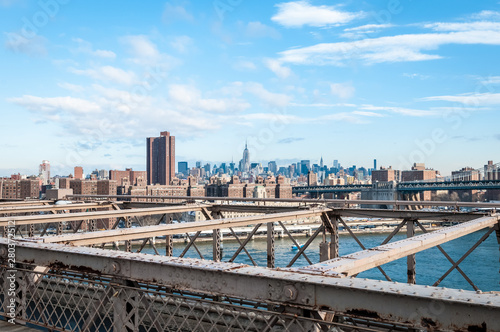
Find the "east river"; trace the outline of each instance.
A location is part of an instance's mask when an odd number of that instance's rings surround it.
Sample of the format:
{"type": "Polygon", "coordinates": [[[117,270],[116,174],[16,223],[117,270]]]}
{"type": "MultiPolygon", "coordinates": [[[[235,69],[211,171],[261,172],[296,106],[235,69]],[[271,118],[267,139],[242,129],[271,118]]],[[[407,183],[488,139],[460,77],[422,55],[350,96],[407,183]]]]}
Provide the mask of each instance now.
{"type": "MultiPolygon", "coordinates": [[[[494,231],[485,242],[484,242],[462,262],[459,266],[482,291],[500,291],[500,255],[499,246],[494,231]]],[[[417,284],[428,285],[434,284],[452,265],[437,248],[432,248],[416,254],[416,276],[417,284]]],[[[457,262],[468,250],[487,231],[480,231],[449,242],[442,245],[443,249],[457,262]]],[[[275,240],[275,259],[277,268],[286,266],[298,251],[292,249],[293,242],[286,237],[275,240]]],[[[246,247],[255,262],[260,266],[266,266],[267,252],[266,238],[257,238],[249,242],[246,247]]],[[[406,282],[407,276],[406,257],[381,266],[393,281],[406,282]]],[[[441,282],[440,286],[468,290],[474,290],[456,269],[441,282]]],[[[340,255],[345,255],[362,250],[353,238],[348,235],[340,235],[339,240],[340,255]]],[[[374,247],[380,244],[389,234],[384,233],[367,234],[361,233],[356,235],[366,248],[374,247]]],[[[228,238],[223,241],[223,261],[228,261],[240,245],[234,240],[228,238]]],[[[321,235],[307,248],[306,253],[311,261],[316,264],[319,260],[319,244],[321,240],[321,235]]],[[[208,259],[212,258],[212,241],[196,242],[196,244],[201,253],[208,259]]],[[[357,278],[385,279],[377,268],[359,274],[357,278]]],[[[234,262],[252,265],[251,262],[243,250],[234,262]]],[[[178,257],[187,245],[183,243],[174,243],[174,256],[178,257]]],[[[185,257],[200,258],[195,248],[191,247],[185,257]]],[[[302,256],[295,262],[294,267],[309,265],[302,256]]],[[[400,232],[392,241],[404,239],[407,235],[400,232]]],[[[143,253],[153,254],[154,250],[150,247],[144,247],[143,253]]],[[[157,243],[157,249],[164,254],[164,243],[157,243]]],[[[297,237],[296,240],[303,244],[308,239],[304,237],[297,237]]]]}

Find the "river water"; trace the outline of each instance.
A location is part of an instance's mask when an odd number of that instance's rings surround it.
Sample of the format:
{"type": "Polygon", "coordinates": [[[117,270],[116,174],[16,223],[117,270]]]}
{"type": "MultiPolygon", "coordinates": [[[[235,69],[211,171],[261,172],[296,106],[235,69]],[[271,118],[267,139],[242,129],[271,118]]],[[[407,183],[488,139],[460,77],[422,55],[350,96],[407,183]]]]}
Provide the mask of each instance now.
{"type": "MultiPolygon", "coordinates": [[[[462,262],[459,266],[476,285],[481,291],[500,291],[500,251],[494,231],[485,242],[484,242],[462,262]]],[[[432,248],[416,254],[416,276],[417,284],[426,285],[433,285],[452,265],[437,248],[432,248]]],[[[468,250],[487,231],[479,231],[441,245],[454,261],[458,261],[468,250]]],[[[292,249],[293,242],[287,237],[275,240],[275,259],[277,267],[283,267],[287,265],[298,251],[292,249]]],[[[258,238],[249,242],[246,247],[253,259],[260,266],[266,266],[267,252],[267,243],[265,238],[258,238]]],[[[407,275],[406,258],[403,258],[381,266],[393,281],[407,282],[407,275]]],[[[474,290],[456,269],[441,282],[440,286],[468,290],[474,290]]],[[[361,233],[356,235],[367,249],[381,244],[389,234],[383,233],[361,233]]],[[[345,255],[362,250],[353,238],[346,234],[339,236],[339,244],[340,255],[345,255]]],[[[240,245],[235,241],[230,239],[225,239],[223,243],[223,261],[228,261],[240,245]]],[[[319,262],[319,244],[321,240],[321,235],[306,249],[306,254],[313,263],[319,262]]],[[[196,242],[198,248],[207,260],[212,256],[212,241],[196,242]]],[[[385,279],[379,270],[375,268],[359,274],[358,278],[385,279]]],[[[183,243],[174,243],[174,256],[178,257],[187,245],[183,243]]],[[[252,264],[243,250],[234,262],[238,263],[252,264]]],[[[184,257],[199,258],[198,252],[192,247],[184,257]]],[[[302,256],[295,262],[294,267],[309,265],[302,256]]],[[[391,242],[404,239],[407,234],[401,233],[392,238],[391,242]]],[[[154,250],[150,247],[144,247],[143,253],[153,254],[154,250]]],[[[157,248],[161,254],[165,253],[163,244],[158,243],[157,248]]],[[[307,238],[297,236],[296,240],[304,244],[307,238]]]]}

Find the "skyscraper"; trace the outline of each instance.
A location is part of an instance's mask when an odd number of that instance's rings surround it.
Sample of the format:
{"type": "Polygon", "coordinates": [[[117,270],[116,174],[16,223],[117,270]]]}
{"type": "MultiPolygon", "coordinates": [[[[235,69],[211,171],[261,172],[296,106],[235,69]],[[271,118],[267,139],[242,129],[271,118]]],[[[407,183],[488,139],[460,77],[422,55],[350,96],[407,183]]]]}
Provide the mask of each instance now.
{"type": "Polygon", "coordinates": [[[188,176],[188,162],[182,161],[183,162],[178,162],[178,172],[184,174],[186,176],[188,176]]]}
{"type": "Polygon", "coordinates": [[[77,179],[83,179],[83,168],[80,166],[75,166],[74,169],[74,178],[77,179]]]}
{"type": "Polygon", "coordinates": [[[147,138],[147,171],[148,185],[154,184],[169,185],[175,174],[175,136],[171,136],[169,132],[165,131],[160,133],[160,137],[151,137],[147,138]]]}
{"type": "Polygon", "coordinates": [[[43,160],[42,164],[40,164],[39,169],[39,176],[42,181],[42,184],[46,185],[49,184],[50,180],[50,162],[46,160],[43,160]]]}
{"type": "Polygon", "coordinates": [[[247,142],[245,145],[245,148],[243,152],[243,158],[240,163],[240,169],[243,173],[244,172],[248,173],[250,169],[250,162],[249,151],[247,147],[247,142]]]}

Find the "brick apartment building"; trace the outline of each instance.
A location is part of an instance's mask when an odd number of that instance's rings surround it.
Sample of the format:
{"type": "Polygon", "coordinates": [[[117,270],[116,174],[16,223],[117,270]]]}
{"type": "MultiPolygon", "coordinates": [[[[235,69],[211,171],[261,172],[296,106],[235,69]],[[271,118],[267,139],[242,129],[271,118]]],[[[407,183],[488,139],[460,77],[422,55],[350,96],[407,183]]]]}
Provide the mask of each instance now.
{"type": "Polygon", "coordinates": [[[128,168],[124,171],[120,170],[109,170],[109,179],[116,181],[118,186],[137,185],[139,179],[147,180],[147,171],[135,171],[134,172],[132,168],[128,168]]]}
{"type": "Polygon", "coordinates": [[[10,179],[0,179],[0,198],[5,199],[38,199],[40,194],[40,179],[24,179],[20,180],[10,179]]]}
{"type": "MultiPolygon", "coordinates": [[[[69,181],[69,188],[73,190],[73,194],[78,195],[117,195],[117,182],[113,180],[83,180],[73,179],[69,181]]],[[[60,189],[61,187],[61,181],[60,183],[60,189]]]]}
{"type": "Polygon", "coordinates": [[[395,181],[399,182],[401,178],[401,174],[399,170],[392,169],[392,167],[386,168],[382,167],[378,170],[373,170],[372,173],[372,183],[381,182],[386,182],[395,181]]]}
{"type": "Polygon", "coordinates": [[[209,184],[206,187],[206,196],[210,197],[251,198],[255,197],[256,187],[264,187],[266,198],[292,198],[292,188],[289,184],[285,184],[285,178],[281,175],[276,178],[270,177],[265,179],[259,176],[257,178],[255,183],[241,183],[238,176],[233,176],[229,182],[225,183],[220,179],[212,177],[209,184]]]}

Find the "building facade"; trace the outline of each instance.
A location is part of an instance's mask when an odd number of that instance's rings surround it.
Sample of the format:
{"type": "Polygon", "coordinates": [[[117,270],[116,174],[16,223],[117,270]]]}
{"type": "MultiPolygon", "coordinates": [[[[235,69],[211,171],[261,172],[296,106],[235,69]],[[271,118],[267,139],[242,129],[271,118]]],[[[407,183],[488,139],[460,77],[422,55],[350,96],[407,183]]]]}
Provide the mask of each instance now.
{"type": "Polygon", "coordinates": [[[160,133],[160,137],[151,137],[147,138],[147,181],[148,185],[152,185],[156,184],[163,185],[168,185],[175,176],[175,136],[171,136],[168,130],[160,133]]]}

